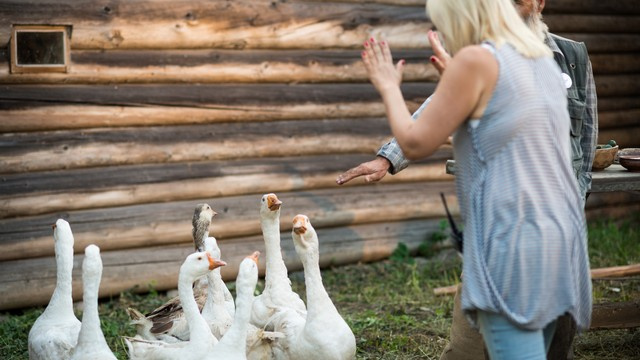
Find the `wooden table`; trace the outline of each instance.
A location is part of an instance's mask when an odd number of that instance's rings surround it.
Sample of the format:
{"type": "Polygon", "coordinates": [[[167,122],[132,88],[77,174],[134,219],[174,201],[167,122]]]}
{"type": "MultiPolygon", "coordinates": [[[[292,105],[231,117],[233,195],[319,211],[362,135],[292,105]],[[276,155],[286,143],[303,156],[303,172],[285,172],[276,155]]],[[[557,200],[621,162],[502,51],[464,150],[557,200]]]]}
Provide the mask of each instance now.
{"type": "MultiPolygon", "coordinates": [[[[594,304],[592,312],[592,318],[591,329],[627,328],[640,326],[640,300],[635,301],[598,304],[594,304]]],[[[592,181],[591,192],[639,191],[640,191],[640,172],[631,172],[618,164],[614,164],[603,170],[592,172],[592,181]]],[[[624,268],[626,276],[640,273],[640,263],[618,268],[624,268]]],[[[446,165],[446,174],[455,175],[455,160],[447,160],[446,165]]],[[[597,269],[592,269],[592,278],[598,278],[597,273],[595,277],[593,273],[602,270],[606,270],[605,277],[618,275],[615,271],[610,271],[617,268],[597,269]]],[[[447,288],[434,289],[435,294],[444,294],[454,292],[447,288]]]]}
{"type": "MultiPolygon", "coordinates": [[[[591,192],[603,192],[626,191],[640,191],[640,172],[632,172],[617,164],[614,164],[604,170],[592,172],[592,183],[591,192]]],[[[455,160],[447,160],[446,165],[446,173],[448,174],[455,175],[455,160]]]]}

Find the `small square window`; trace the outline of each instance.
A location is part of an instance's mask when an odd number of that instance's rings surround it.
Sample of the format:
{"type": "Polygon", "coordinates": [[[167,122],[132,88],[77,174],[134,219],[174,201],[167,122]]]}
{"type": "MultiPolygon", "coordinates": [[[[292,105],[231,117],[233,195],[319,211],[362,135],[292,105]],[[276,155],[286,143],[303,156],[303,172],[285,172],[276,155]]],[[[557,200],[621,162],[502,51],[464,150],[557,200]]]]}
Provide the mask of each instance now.
{"type": "Polygon", "coordinates": [[[69,66],[70,30],[70,26],[58,25],[14,25],[12,30],[11,43],[11,73],[48,72],[67,72],[69,66]]]}

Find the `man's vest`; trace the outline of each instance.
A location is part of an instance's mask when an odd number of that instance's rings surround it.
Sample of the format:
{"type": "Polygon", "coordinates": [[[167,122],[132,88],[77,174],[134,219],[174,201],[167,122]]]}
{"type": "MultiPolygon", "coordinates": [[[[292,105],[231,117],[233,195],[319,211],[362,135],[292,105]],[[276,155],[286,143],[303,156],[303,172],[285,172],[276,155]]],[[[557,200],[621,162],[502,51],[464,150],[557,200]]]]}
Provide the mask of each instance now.
{"type": "Polygon", "coordinates": [[[555,60],[560,67],[562,72],[570,77],[572,84],[567,90],[568,94],[568,108],[571,120],[571,143],[574,171],[577,175],[581,168],[583,163],[583,153],[580,142],[582,137],[581,133],[583,122],[586,112],[586,106],[587,68],[589,60],[587,50],[585,44],[561,37],[554,34],[549,34],[564,55],[563,57],[556,53],[554,53],[555,60]]]}

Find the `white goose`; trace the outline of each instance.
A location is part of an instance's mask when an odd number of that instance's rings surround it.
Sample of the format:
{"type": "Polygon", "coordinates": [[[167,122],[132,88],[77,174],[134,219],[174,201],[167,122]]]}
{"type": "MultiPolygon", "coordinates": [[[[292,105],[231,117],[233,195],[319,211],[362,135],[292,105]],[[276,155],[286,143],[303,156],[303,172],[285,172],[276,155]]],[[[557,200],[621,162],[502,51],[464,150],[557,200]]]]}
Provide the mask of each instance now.
{"type": "MultiPolygon", "coordinates": [[[[217,339],[221,339],[233,322],[234,313],[229,313],[227,307],[227,303],[225,299],[225,289],[229,291],[221,276],[220,268],[216,268],[206,275],[208,285],[207,290],[206,300],[202,311],[202,315],[208,323],[212,333],[217,339]]],[[[221,259],[220,250],[213,237],[208,237],[204,239],[204,249],[211,254],[214,259],[221,259]]]]}
{"type": "Polygon", "coordinates": [[[125,338],[131,359],[181,359],[185,360],[212,359],[211,352],[218,340],[212,335],[207,323],[200,313],[198,306],[195,300],[192,285],[200,277],[217,267],[226,265],[226,263],[214,259],[208,252],[197,252],[188,256],[180,269],[178,286],[179,296],[191,335],[189,341],[174,343],[170,343],[159,341],[150,341],[137,338],[125,338]]]}
{"type": "Polygon", "coordinates": [[[73,351],[72,360],[115,360],[116,358],[108,346],[101,328],[98,310],[98,296],[103,267],[100,255],[100,249],[95,245],[90,245],[85,248],[85,256],[82,266],[83,288],[83,301],[84,305],[81,328],[78,339],[77,345],[73,351]]]}
{"type": "Polygon", "coordinates": [[[297,293],[292,290],[286,266],[282,257],[280,235],[280,208],[282,203],[274,193],[262,195],[260,207],[260,222],[265,244],[266,260],[265,287],[261,295],[256,297],[253,304],[251,323],[260,328],[274,329],[269,319],[282,308],[289,308],[294,310],[304,317],[306,313],[306,306],[297,293]]]}
{"type": "MultiPolygon", "coordinates": [[[[132,323],[136,328],[138,335],[147,340],[158,340],[166,342],[175,342],[188,341],[190,337],[189,332],[189,327],[185,318],[179,297],[174,297],[145,316],[134,308],[127,309],[132,323]]],[[[207,241],[212,244],[210,248],[220,252],[216,238],[208,235],[213,217],[218,214],[206,203],[196,204],[192,220],[192,235],[196,251],[205,251],[207,241]]],[[[195,298],[199,308],[203,311],[207,296],[207,289],[209,285],[209,276],[198,279],[194,288],[195,298]]],[[[225,306],[230,318],[233,318],[235,307],[233,298],[229,290],[223,283],[221,287],[224,295],[225,306]]],[[[220,259],[220,255],[215,258],[220,259]]]]}
{"type": "Polygon", "coordinates": [[[296,251],[300,258],[304,268],[305,283],[306,287],[307,311],[306,321],[301,321],[298,317],[288,316],[286,312],[278,314],[276,322],[276,329],[285,333],[285,338],[279,341],[276,359],[293,359],[318,360],[333,359],[338,360],[355,358],[356,348],[355,338],[351,330],[337,310],[323,286],[319,262],[319,243],[316,231],[312,226],[307,216],[298,214],[293,220],[293,226],[292,235],[296,251]]]}
{"type": "Polygon", "coordinates": [[[77,342],[81,324],[73,312],[72,285],[73,251],[74,239],[69,223],[62,219],[58,219],[53,227],[54,233],[56,265],[57,277],[55,290],[46,309],[37,319],[30,330],[28,338],[29,359],[58,359],[69,358],[77,342]]]}
{"type": "Polygon", "coordinates": [[[254,297],[254,293],[258,278],[258,260],[260,253],[257,251],[245,258],[240,264],[236,281],[236,309],[233,323],[226,333],[210,353],[214,359],[237,360],[243,360],[247,359],[247,336],[250,324],[251,312],[254,297]]]}

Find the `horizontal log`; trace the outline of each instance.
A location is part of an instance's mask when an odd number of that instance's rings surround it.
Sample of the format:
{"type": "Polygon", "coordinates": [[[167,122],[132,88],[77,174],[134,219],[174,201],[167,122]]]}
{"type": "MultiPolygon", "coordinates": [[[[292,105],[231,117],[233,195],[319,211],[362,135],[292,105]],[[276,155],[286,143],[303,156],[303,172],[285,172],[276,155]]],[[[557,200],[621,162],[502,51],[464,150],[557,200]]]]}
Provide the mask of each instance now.
{"type": "MultiPolygon", "coordinates": [[[[632,97],[605,97],[599,96],[597,104],[599,112],[612,111],[617,111],[630,110],[637,109],[640,102],[640,96],[632,97]]],[[[598,92],[597,88],[595,92],[598,92]]]]}
{"type": "MultiPolygon", "coordinates": [[[[154,106],[193,107],[208,109],[227,109],[235,107],[265,106],[315,104],[325,104],[382,101],[372,84],[364,83],[332,84],[131,84],[107,85],[0,85],[0,111],[16,109],[34,108],[40,106],[63,105],[154,106]]],[[[406,100],[421,102],[435,90],[435,83],[403,83],[402,90],[406,100]]]]}
{"type": "MultiPolygon", "coordinates": [[[[280,106],[265,105],[259,106],[229,106],[217,105],[213,108],[160,106],[110,106],[80,105],[38,106],[31,108],[7,110],[0,111],[0,133],[16,133],[21,132],[109,127],[145,126],[198,124],[224,122],[255,122],[281,120],[326,119],[366,117],[385,117],[384,105],[377,99],[370,102],[343,102],[324,104],[292,104],[280,106]]],[[[635,113],[640,103],[639,97],[620,98],[600,98],[598,100],[599,120],[602,128],[632,125],[637,123],[635,113]]],[[[410,111],[415,111],[422,101],[416,97],[415,101],[406,101],[410,111]]]]}
{"type": "Polygon", "coordinates": [[[640,273],[640,264],[633,264],[631,265],[619,266],[603,268],[597,268],[591,270],[591,275],[592,279],[598,279],[614,277],[619,277],[639,275],[640,273]]]}
{"type": "Polygon", "coordinates": [[[617,111],[598,111],[598,126],[601,131],[605,129],[620,127],[625,127],[632,126],[640,124],[640,103],[638,103],[638,108],[636,109],[617,111]]]}
{"type": "Polygon", "coordinates": [[[587,47],[589,54],[595,54],[597,53],[605,55],[608,53],[621,53],[628,52],[637,53],[640,48],[640,35],[631,33],[620,33],[610,34],[606,33],[576,32],[561,32],[557,34],[575,41],[584,42],[587,47]]]}
{"type": "MultiPolygon", "coordinates": [[[[58,23],[73,24],[72,49],[141,49],[165,49],[224,48],[238,49],[253,48],[315,48],[360,47],[362,42],[373,33],[385,33],[389,42],[404,47],[427,46],[427,40],[424,34],[429,27],[423,7],[394,6],[379,4],[352,4],[336,2],[329,4],[286,1],[247,1],[237,0],[233,2],[153,1],[112,1],[106,6],[90,3],[54,3],[31,1],[23,2],[14,0],[3,4],[0,10],[0,22],[5,23],[24,23],[33,24],[46,23],[53,19],[58,23]]],[[[0,43],[7,43],[10,28],[2,28],[0,32],[0,43]]]]}
{"type": "MultiPolygon", "coordinates": [[[[191,51],[169,51],[165,50],[131,51],[112,50],[108,52],[96,51],[78,51],[73,53],[72,60],[73,64],[67,73],[30,73],[17,75],[9,73],[9,61],[0,65],[0,84],[102,84],[125,83],[314,83],[365,82],[368,78],[361,61],[359,51],[309,51],[291,50],[269,51],[211,51],[207,50],[191,51]],[[238,54],[249,53],[243,56],[238,54]]],[[[440,78],[434,67],[426,62],[432,52],[423,50],[404,51],[393,51],[394,59],[404,59],[406,63],[403,73],[403,81],[435,82],[440,78]]],[[[640,66],[635,53],[591,54],[591,59],[596,76],[606,74],[640,73],[640,66]]]]}
{"type": "MultiPolygon", "coordinates": [[[[555,0],[545,4],[544,14],[603,14],[640,14],[640,10],[637,6],[636,0],[622,0],[605,2],[598,0],[555,0]]],[[[377,3],[393,5],[424,6],[426,0],[341,0],[342,2],[359,3],[377,3]]],[[[330,3],[336,0],[310,0],[315,2],[330,3]]]]}
{"type": "MultiPolygon", "coordinates": [[[[153,202],[172,201],[215,197],[262,192],[303,190],[334,186],[336,177],[344,170],[329,172],[294,175],[288,174],[258,174],[236,175],[159,183],[142,185],[120,186],[92,191],[78,191],[43,194],[42,195],[4,196],[0,199],[1,208],[0,213],[2,218],[35,214],[128,205],[153,202]]],[[[390,177],[388,181],[450,180],[450,176],[445,174],[443,164],[432,164],[430,165],[415,165],[411,170],[394,177],[390,177]]]]}
{"type": "Polygon", "coordinates": [[[592,64],[593,70],[595,76],[607,74],[635,74],[640,73],[640,62],[636,60],[640,57],[640,43],[637,50],[639,52],[622,54],[621,53],[615,54],[606,54],[592,53],[589,57],[592,64]]]}
{"type": "MultiPolygon", "coordinates": [[[[172,1],[115,1],[103,7],[87,1],[79,4],[13,0],[2,4],[0,18],[3,23],[47,23],[53,18],[56,22],[73,25],[72,49],[138,49],[251,48],[359,48],[362,42],[373,34],[385,34],[390,44],[405,48],[429,47],[424,33],[431,26],[426,17],[423,5],[411,6],[362,3],[289,1],[285,2],[261,1],[208,2],[172,1]]],[[[551,12],[544,17],[553,32],[587,32],[628,33],[639,32],[640,27],[637,14],[626,12],[609,15],[558,14],[551,12]]],[[[0,43],[8,43],[10,28],[0,30],[0,43]]]]}
{"type": "Polygon", "coordinates": [[[640,16],[623,14],[608,15],[557,14],[559,15],[544,15],[544,21],[548,26],[550,31],[556,33],[640,33],[640,16]]]}
{"type": "MultiPolygon", "coordinates": [[[[72,53],[72,65],[66,73],[28,73],[17,76],[9,72],[9,61],[0,65],[0,84],[103,84],[126,83],[320,83],[367,82],[368,78],[360,57],[360,51],[348,50],[339,51],[293,50],[268,51],[262,50],[225,51],[195,50],[174,51],[170,50],[127,51],[111,50],[106,52],[100,51],[76,51],[72,53]]],[[[422,50],[393,50],[393,58],[407,61],[402,75],[405,82],[418,81],[436,82],[439,77],[438,72],[427,60],[433,52],[422,50]]],[[[8,51],[0,51],[0,56],[8,51]]]]}
{"type": "MultiPolygon", "coordinates": [[[[159,245],[192,243],[190,221],[196,203],[208,202],[220,214],[214,218],[211,233],[219,239],[223,239],[260,234],[258,212],[260,192],[246,195],[217,197],[213,199],[205,197],[193,200],[78,211],[69,210],[35,217],[0,220],[0,231],[3,239],[0,243],[0,257],[1,261],[54,255],[50,230],[57,217],[63,217],[73,224],[76,237],[76,247],[78,251],[93,243],[105,250],[112,250],[159,245]]],[[[304,213],[314,217],[315,223],[323,227],[336,227],[378,222],[399,221],[422,218],[444,217],[444,210],[437,195],[440,191],[448,194],[450,202],[455,203],[453,184],[447,181],[402,183],[387,181],[385,186],[358,186],[345,189],[336,187],[316,190],[276,191],[284,204],[281,216],[281,229],[291,230],[291,220],[297,213],[304,213]]],[[[457,212],[457,208],[454,204],[452,211],[457,212]]]]}
{"type": "MultiPolygon", "coordinates": [[[[414,249],[433,233],[439,231],[439,220],[421,220],[398,222],[389,222],[337,228],[317,228],[320,241],[320,266],[326,267],[352,263],[360,261],[367,262],[380,260],[389,256],[399,242],[406,244],[410,249],[414,249]]],[[[150,286],[157,290],[168,290],[176,287],[179,268],[184,259],[194,249],[190,244],[101,252],[104,269],[100,289],[100,297],[115,296],[128,289],[138,292],[147,292],[150,286]]],[[[44,305],[48,302],[55,286],[55,261],[53,257],[0,262],[0,286],[4,291],[4,296],[0,297],[0,310],[13,309],[44,305]]],[[[224,240],[219,242],[223,258],[228,265],[221,268],[224,281],[231,281],[235,279],[239,262],[248,254],[255,250],[264,251],[263,237],[256,236],[224,240]]],[[[283,232],[281,245],[284,259],[289,271],[300,270],[301,266],[294,249],[289,232],[283,232]]],[[[82,252],[75,252],[73,272],[73,298],[80,301],[82,295],[81,282],[81,265],[83,257],[82,252]]],[[[260,258],[261,275],[264,275],[264,258],[260,258]]]]}
{"type": "Polygon", "coordinates": [[[629,302],[618,302],[598,304],[594,304],[592,314],[590,330],[614,329],[629,328],[635,328],[640,327],[640,301],[631,301],[629,302]]]}
{"type": "MultiPolygon", "coordinates": [[[[117,105],[126,106],[155,105],[210,108],[235,106],[268,105],[284,105],[312,103],[321,104],[361,101],[380,101],[380,97],[371,84],[364,83],[330,84],[172,84],[72,85],[0,85],[0,110],[22,109],[48,105],[70,105],[74,104],[97,105],[117,105]]],[[[598,97],[624,97],[640,95],[640,74],[604,75],[595,78],[598,97]]],[[[422,101],[435,90],[435,83],[429,82],[403,83],[402,88],[405,99],[412,101],[422,101]]]]}
{"type": "Polygon", "coordinates": [[[635,96],[640,95],[640,74],[634,74],[630,75],[602,75],[594,78],[596,86],[596,90],[598,97],[614,97],[635,96]]]}
{"type": "MultiPolygon", "coordinates": [[[[0,110],[0,133],[4,133],[113,127],[206,124],[225,122],[261,122],[281,120],[331,119],[341,118],[378,117],[385,116],[385,109],[382,101],[374,100],[367,102],[341,102],[325,104],[292,104],[280,106],[275,105],[233,106],[216,105],[210,108],[192,107],[158,106],[109,106],[79,105],[38,106],[32,108],[5,110],[0,110]]],[[[407,107],[414,112],[422,101],[407,101],[407,107]]]]}
{"type": "Polygon", "coordinates": [[[0,168],[5,174],[27,172],[122,165],[222,160],[249,158],[278,157],[330,154],[363,153],[373,154],[391,135],[385,118],[290,121],[271,122],[268,126],[258,123],[222,123],[218,124],[145,128],[97,129],[80,133],[68,131],[26,133],[5,135],[8,146],[0,151],[0,168]]]}

